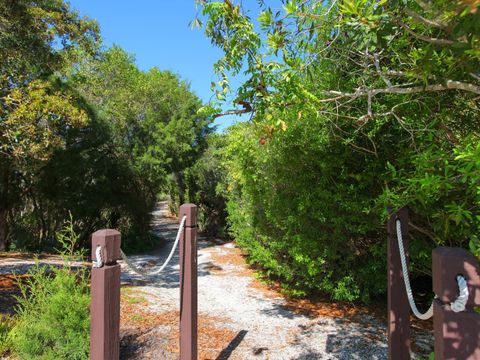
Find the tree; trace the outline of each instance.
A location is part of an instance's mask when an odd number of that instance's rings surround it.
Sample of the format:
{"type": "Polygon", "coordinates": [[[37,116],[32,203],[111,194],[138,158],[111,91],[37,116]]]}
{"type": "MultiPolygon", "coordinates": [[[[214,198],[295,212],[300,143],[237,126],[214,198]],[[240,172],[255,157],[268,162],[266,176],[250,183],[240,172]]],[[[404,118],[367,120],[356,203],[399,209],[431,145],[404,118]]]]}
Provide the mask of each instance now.
{"type": "Polygon", "coordinates": [[[196,113],[202,104],[196,95],[191,92],[187,83],[171,72],[153,68],[145,72],[139,70],[134,62],[134,58],[119,47],[115,46],[101,54],[99,58],[83,63],[78,70],[73,68],[72,79],[74,86],[96,109],[100,117],[105,120],[111,131],[118,153],[131,166],[141,179],[141,183],[149,199],[146,203],[152,203],[160,191],[171,190],[172,200],[184,203],[186,187],[183,171],[193,165],[205,147],[205,138],[212,130],[209,125],[210,121],[206,116],[196,113]]]}
{"type": "MultiPolygon", "coordinates": [[[[229,76],[244,70],[248,79],[234,92],[235,104],[243,106],[226,113],[252,112],[253,122],[237,126],[229,131],[225,159],[228,219],[231,231],[241,245],[249,251],[251,260],[296,291],[326,291],[337,299],[364,298],[385,291],[385,221],[388,207],[408,206],[411,210],[413,276],[429,274],[431,248],[439,245],[466,246],[478,242],[474,235],[480,227],[480,205],[476,180],[480,171],[477,147],[480,138],[479,79],[479,2],[367,1],[362,0],[283,2],[283,12],[262,5],[258,17],[259,30],[238,4],[226,0],[222,2],[202,1],[205,33],[225,54],[214,66],[219,78],[215,89],[220,100],[229,92],[229,76]]],[[[204,112],[220,116],[217,104],[213,104],[204,112]]]]}
{"type": "Polygon", "coordinates": [[[456,90],[475,96],[480,93],[479,60],[480,47],[478,2],[454,2],[439,0],[433,4],[411,1],[403,3],[383,1],[348,0],[331,2],[307,1],[299,3],[293,0],[284,2],[284,12],[274,12],[268,7],[263,8],[258,17],[262,32],[257,33],[248,15],[242,14],[241,7],[228,0],[222,2],[203,2],[203,14],[207,16],[205,27],[206,34],[225,54],[214,66],[220,77],[217,92],[219,96],[229,90],[228,73],[236,74],[245,66],[250,78],[238,89],[236,104],[249,103],[252,109],[261,112],[273,104],[282,108],[303,102],[320,110],[332,103],[342,106],[358,99],[366,98],[362,121],[372,117],[372,102],[387,94],[409,95],[456,90]],[[302,76],[321,68],[325,77],[316,84],[320,91],[313,92],[303,86],[302,76]],[[331,74],[346,81],[331,83],[331,74]]]}
{"type": "Polygon", "coordinates": [[[127,246],[132,244],[142,246],[153,238],[149,232],[150,214],[159,192],[174,188],[175,200],[183,202],[186,188],[184,171],[191,166],[205,148],[205,136],[212,131],[208,117],[196,113],[202,103],[190,90],[187,83],[174,74],[154,68],[145,72],[138,69],[133,57],[117,46],[101,51],[97,24],[73,11],[63,0],[22,1],[0,2],[0,61],[0,250],[5,250],[8,238],[14,239],[13,247],[50,250],[55,247],[55,234],[70,211],[84,246],[89,234],[97,227],[115,227],[122,231],[127,246]]]}
{"type": "Polygon", "coordinates": [[[96,23],[87,19],[82,19],[61,0],[49,1],[1,1],[0,6],[0,46],[2,50],[0,57],[0,211],[0,250],[5,250],[9,231],[8,224],[8,217],[15,205],[31,192],[31,180],[38,169],[51,155],[56,148],[64,146],[63,135],[70,128],[84,126],[88,121],[88,116],[76,96],[61,86],[61,81],[51,80],[55,73],[75,58],[76,49],[81,48],[88,53],[94,53],[96,46],[98,29],[96,23]]]}

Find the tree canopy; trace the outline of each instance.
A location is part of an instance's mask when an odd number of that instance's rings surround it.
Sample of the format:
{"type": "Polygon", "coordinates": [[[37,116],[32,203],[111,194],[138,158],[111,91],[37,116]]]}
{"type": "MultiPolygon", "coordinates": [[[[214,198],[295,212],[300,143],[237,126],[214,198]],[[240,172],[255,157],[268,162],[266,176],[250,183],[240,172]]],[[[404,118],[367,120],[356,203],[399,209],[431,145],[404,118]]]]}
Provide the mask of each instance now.
{"type": "Polygon", "coordinates": [[[202,104],[186,82],[173,73],[155,68],[142,72],[136,65],[133,57],[117,46],[104,48],[96,21],[81,16],[62,0],[46,1],[11,1],[0,2],[0,71],[0,250],[7,248],[48,249],[56,246],[55,234],[70,211],[84,244],[93,230],[108,227],[117,228],[123,232],[125,246],[141,248],[155,240],[149,232],[150,215],[159,194],[171,192],[175,201],[182,201],[185,192],[184,171],[192,165],[203,149],[206,135],[211,132],[208,119],[196,113],[202,104]]]}
{"type": "Polygon", "coordinates": [[[226,163],[224,195],[227,199],[228,218],[231,233],[250,254],[250,259],[281,280],[294,292],[325,291],[337,299],[365,299],[385,291],[386,260],[385,223],[387,210],[408,206],[411,212],[413,275],[429,275],[431,248],[440,245],[469,247],[478,254],[478,233],[480,222],[479,173],[479,100],[480,89],[479,58],[480,14],[478,1],[375,1],[353,0],[313,1],[283,1],[281,10],[276,11],[260,2],[258,14],[244,13],[241,3],[226,1],[201,1],[201,13],[195,23],[204,27],[205,33],[224,53],[214,66],[219,80],[214,84],[218,99],[222,101],[228,92],[233,92],[237,108],[223,113],[215,102],[201,111],[214,115],[251,112],[253,121],[235,126],[228,131],[223,157],[226,163]],[[247,78],[239,88],[230,89],[230,77],[243,71],[247,78]]]}

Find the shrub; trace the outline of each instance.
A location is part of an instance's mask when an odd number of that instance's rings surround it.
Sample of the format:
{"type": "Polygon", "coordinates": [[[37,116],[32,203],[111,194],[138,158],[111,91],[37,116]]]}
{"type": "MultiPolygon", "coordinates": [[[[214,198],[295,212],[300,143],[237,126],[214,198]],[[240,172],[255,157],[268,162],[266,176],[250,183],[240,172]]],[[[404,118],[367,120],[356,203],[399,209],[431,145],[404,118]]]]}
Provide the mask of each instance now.
{"type": "Polygon", "coordinates": [[[10,333],[14,326],[14,321],[12,317],[8,316],[1,316],[0,319],[0,357],[2,356],[11,349],[11,340],[10,333]]]}
{"type": "Polygon", "coordinates": [[[79,238],[74,232],[71,218],[66,224],[63,230],[56,235],[63,247],[60,251],[65,263],[62,267],[36,265],[29,272],[29,276],[25,282],[19,282],[20,294],[17,298],[18,303],[15,324],[8,337],[13,353],[21,359],[89,359],[89,332],[90,324],[89,307],[90,299],[87,269],[73,270],[67,265],[71,259],[78,256],[78,252],[74,251],[78,244],[79,238]]]}
{"type": "Polygon", "coordinates": [[[36,266],[30,271],[30,277],[21,288],[21,294],[18,298],[17,320],[11,334],[13,352],[22,359],[88,359],[89,353],[89,331],[90,323],[88,307],[90,300],[86,273],[82,271],[75,273],[65,267],[59,268],[36,266]]]}
{"type": "MultiPolygon", "coordinates": [[[[470,249],[476,256],[480,255],[480,242],[476,235],[480,228],[480,148],[477,135],[459,136],[459,140],[453,143],[443,141],[444,134],[435,123],[425,125],[431,130],[415,133],[415,147],[405,146],[405,142],[412,141],[397,122],[390,122],[377,127],[373,122],[364,125],[376,147],[376,155],[363,151],[352,151],[351,145],[364,148],[369,146],[362,137],[356,138],[355,126],[347,122],[342,128],[345,134],[353,134],[349,140],[341,140],[327,128],[332,119],[309,115],[305,110],[301,118],[294,114],[285,120],[288,127],[268,137],[268,127],[260,123],[240,123],[228,129],[221,164],[225,170],[223,192],[227,200],[229,232],[248,253],[250,262],[263,268],[266,274],[281,281],[284,286],[307,293],[326,292],[335,300],[360,300],[367,302],[375,296],[385,294],[387,285],[386,272],[387,236],[386,231],[387,207],[398,209],[405,206],[410,209],[410,258],[412,282],[422,275],[431,274],[431,250],[438,246],[456,246],[470,249]],[[439,141],[433,137],[432,132],[438,132],[439,141]]],[[[458,116],[449,126],[467,126],[471,119],[458,116]]],[[[448,99],[442,99],[442,103],[447,105],[448,99]]]]}
{"type": "Polygon", "coordinates": [[[385,242],[379,225],[378,214],[373,208],[375,198],[381,191],[381,177],[377,176],[373,164],[367,173],[362,172],[369,158],[362,153],[353,153],[323,132],[318,130],[318,123],[303,118],[301,122],[292,123],[288,129],[272,138],[265,144],[259,144],[259,128],[249,124],[240,124],[230,129],[227,134],[229,141],[224,151],[227,173],[225,192],[227,199],[229,230],[240,246],[248,252],[250,262],[263,268],[266,274],[281,281],[284,287],[305,294],[319,291],[328,293],[336,300],[365,300],[383,291],[386,280],[385,242]]]}
{"type": "Polygon", "coordinates": [[[198,205],[198,222],[200,230],[205,236],[225,238],[226,216],[226,200],[221,191],[224,181],[225,171],[222,167],[222,150],[225,146],[225,136],[218,134],[211,134],[207,139],[208,147],[194,165],[186,171],[188,201],[198,205]]]}

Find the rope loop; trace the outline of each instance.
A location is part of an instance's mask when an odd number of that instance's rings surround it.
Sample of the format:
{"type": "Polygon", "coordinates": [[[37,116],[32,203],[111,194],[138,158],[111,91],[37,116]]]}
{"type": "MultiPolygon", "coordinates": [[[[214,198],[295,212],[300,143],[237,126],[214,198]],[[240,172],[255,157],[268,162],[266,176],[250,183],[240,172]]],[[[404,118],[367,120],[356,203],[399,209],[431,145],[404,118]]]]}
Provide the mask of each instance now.
{"type": "Polygon", "coordinates": [[[427,320],[433,316],[433,301],[426,313],[421,313],[418,309],[415,302],[411,288],[408,270],[406,263],[406,259],[401,228],[401,222],[398,218],[396,221],[396,228],[397,238],[399,249],[403,274],[404,281],[408,299],[410,306],[412,311],[416,317],[422,320],[427,320]]]}
{"type": "Polygon", "coordinates": [[[99,268],[103,267],[104,264],[102,256],[102,247],[99,245],[98,244],[95,253],[96,257],[96,261],[93,262],[93,267],[95,268],[99,268]]]}
{"type": "MultiPolygon", "coordinates": [[[[433,316],[433,302],[425,313],[421,314],[416,305],[411,288],[408,270],[406,263],[406,258],[404,248],[401,226],[401,222],[398,218],[396,221],[396,230],[403,274],[404,281],[409,303],[412,311],[416,317],[422,320],[427,320],[433,316]]],[[[462,275],[458,275],[456,279],[459,289],[459,295],[455,301],[450,304],[452,311],[457,312],[464,311],[469,295],[466,278],[462,275]]]]}
{"type": "Polygon", "coordinates": [[[463,275],[457,275],[456,279],[459,289],[459,294],[455,301],[450,304],[451,308],[451,310],[457,313],[465,310],[467,301],[468,301],[469,296],[469,292],[466,279],[463,275]]]}
{"type": "Polygon", "coordinates": [[[137,266],[126,256],[124,252],[120,248],[120,251],[122,258],[131,270],[141,276],[153,276],[157,275],[163,271],[168,264],[172,258],[175,251],[177,247],[186,222],[186,216],[183,216],[181,221],[179,227],[174,244],[167,258],[161,267],[156,270],[152,271],[147,270],[137,266]]]}

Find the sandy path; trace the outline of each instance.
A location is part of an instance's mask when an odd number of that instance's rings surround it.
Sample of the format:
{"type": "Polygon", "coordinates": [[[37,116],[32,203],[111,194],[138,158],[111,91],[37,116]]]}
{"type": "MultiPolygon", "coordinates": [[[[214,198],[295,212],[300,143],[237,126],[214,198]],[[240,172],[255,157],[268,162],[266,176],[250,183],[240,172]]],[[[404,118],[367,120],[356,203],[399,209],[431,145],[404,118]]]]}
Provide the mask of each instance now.
{"type": "MultiPolygon", "coordinates": [[[[361,314],[344,317],[319,315],[309,316],[294,311],[281,295],[258,282],[233,243],[219,245],[200,239],[198,256],[199,272],[198,286],[199,292],[199,359],[269,359],[273,360],[294,359],[387,359],[386,330],[384,322],[371,315],[361,314]]],[[[178,335],[179,273],[178,254],[162,274],[145,281],[122,265],[122,282],[124,286],[122,294],[122,359],[178,359],[178,335]]],[[[130,257],[136,264],[150,266],[166,258],[175,237],[178,226],[174,219],[167,217],[166,204],[162,202],[155,214],[154,228],[166,239],[166,245],[152,255],[139,255],[130,257]]],[[[429,331],[417,331],[415,336],[416,349],[424,354],[430,352],[432,339],[429,331]]]]}

